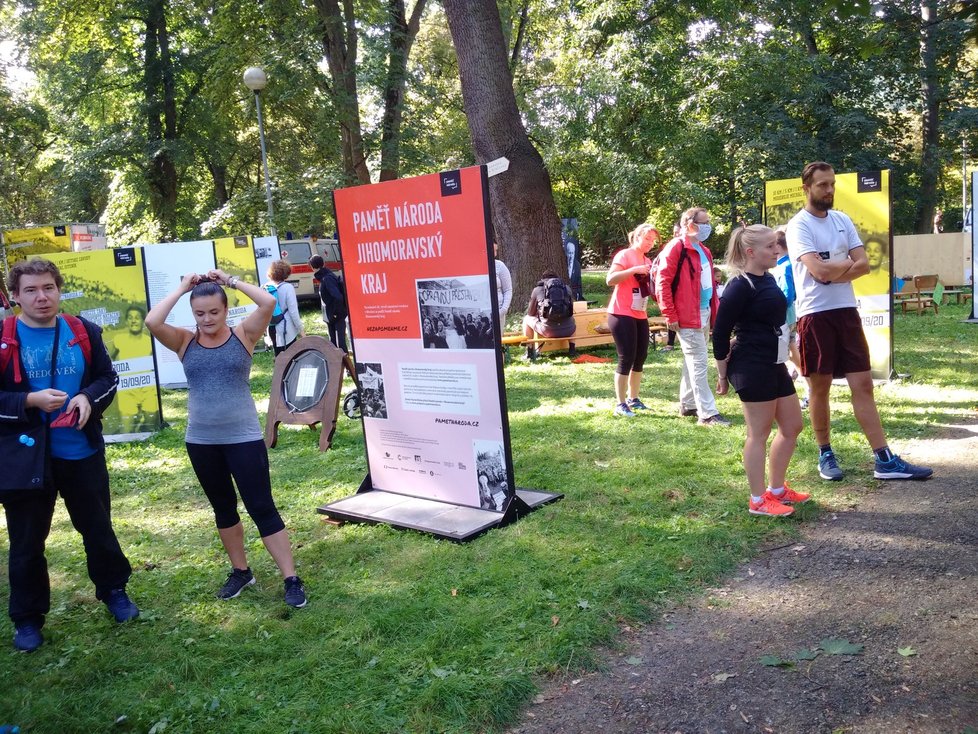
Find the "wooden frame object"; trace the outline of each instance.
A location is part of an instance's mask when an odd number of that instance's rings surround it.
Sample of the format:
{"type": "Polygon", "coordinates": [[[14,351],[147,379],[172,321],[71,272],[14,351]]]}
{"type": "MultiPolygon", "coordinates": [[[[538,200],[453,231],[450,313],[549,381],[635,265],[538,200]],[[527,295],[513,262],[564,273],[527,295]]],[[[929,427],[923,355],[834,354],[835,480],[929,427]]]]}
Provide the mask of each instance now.
{"type": "Polygon", "coordinates": [[[937,275],[918,275],[913,277],[913,290],[909,297],[901,298],[900,302],[902,312],[906,312],[910,306],[915,307],[918,315],[928,308],[932,308],[937,315],[938,307],[935,298],[935,290],[938,286],[939,280],[937,275]]]}
{"type": "Polygon", "coordinates": [[[264,435],[265,444],[269,448],[275,448],[279,424],[306,425],[314,431],[318,423],[322,424],[319,446],[321,452],[330,448],[338,417],[344,371],[349,373],[356,383],[356,376],[350,356],[321,336],[307,336],[297,340],[276,358],[272,381],[264,435]],[[287,378],[299,358],[312,363],[312,368],[318,372],[319,365],[324,366],[327,378],[325,387],[315,404],[300,411],[291,406],[285,391],[287,378]],[[306,356],[311,352],[313,357],[306,356]]]}

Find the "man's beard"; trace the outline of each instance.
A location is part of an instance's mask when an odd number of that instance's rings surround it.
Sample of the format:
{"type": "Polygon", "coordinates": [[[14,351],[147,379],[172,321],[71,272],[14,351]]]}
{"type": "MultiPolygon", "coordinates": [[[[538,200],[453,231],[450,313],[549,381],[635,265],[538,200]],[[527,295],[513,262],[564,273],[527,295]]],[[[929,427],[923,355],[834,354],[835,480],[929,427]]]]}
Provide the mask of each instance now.
{"type": "Polygon", "coordinates": [[[811,204],[814,209],[825,212],[833,208],[834,200],[834,196],[827,197],[824,197],[820,199],[812,199],[811,204]]]}

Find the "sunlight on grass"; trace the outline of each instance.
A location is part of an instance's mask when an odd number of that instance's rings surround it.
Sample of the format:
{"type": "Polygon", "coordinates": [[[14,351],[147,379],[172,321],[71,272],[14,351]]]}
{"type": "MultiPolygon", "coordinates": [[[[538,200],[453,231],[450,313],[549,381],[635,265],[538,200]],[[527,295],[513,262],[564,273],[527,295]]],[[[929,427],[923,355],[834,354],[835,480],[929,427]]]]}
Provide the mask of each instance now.
{"type": "MultiPolygon", "coordinates": [[[[844,486],[818,481],[812,432],[806,426],[790,470],[793,485],[816,496],[784,524],[759,520],[745,513],[746,485],[740,461],[745,428],[736,397],[720,398],[719,408],[735,422],[730,430],[709,430],[678,414],[679,356],[651,352],[641,391],[651,413],[629,420],[613,418],[613,363],[575,365],[558,353],[531,364],[517,357],[505,370],[515,473],[519,485],[563,493],[565,499],[463,546],[379,525],[326,525],[314,507],[354,493],[367,472],[360,422],[340,417],[331,451],[318,452],[318,431],[285,429],[270,456],[273,485],[311,601],[306,610],[287,610],[281,599],[281,579],[246,515],[246,546],[259,583],[228,603],[214,598],[229,565],[213,527],[213,514],[192,473],[183,444],[187,393],[164,391],[164,415],[170,427],[143,444],[108,446],[116,529],[136,571],[129,587],[144,613],[135,624],[116,625],[94,597],[80,541],[60,504],[47,547],[52,577],[52,612],[44,630],[49,642],[29,657],[0,651],[0,719],[34,731],[147,731],[163,722],[167,732],[455,732],[498,731],[510,725],[534,692],[539,676],[577,676],[601,663],[600,645],[614,645],[620,625],[642,626],[665,608],[712,584],[764,544],[788,544],[802,524],[828,509],[846,509],[876,486],[865,440],[852,415],[847,387],[832,388],[833,444],[850,471],[844,486]]],[[[879,387],[877,395],[887,433],[897,446],[974,417],[978,394],[974,370],[978,350],[975,327],[961,324],[964,307],[946,307],[939,317],[896,316],[897,369],[913,377],[879,387]]],[[[270,354],[257,354],[252,377],[253,396],[265,410],[273,362],[270,354]]],[[[584,283],[590,298],[607,299],[599,277],[588,274],[584,283]]],[[[309,333],[321,333],[318,311],[302,314],[309,333]]],[[[2,532],[0,550],[6,563],[6,532],[2,532]]]]}

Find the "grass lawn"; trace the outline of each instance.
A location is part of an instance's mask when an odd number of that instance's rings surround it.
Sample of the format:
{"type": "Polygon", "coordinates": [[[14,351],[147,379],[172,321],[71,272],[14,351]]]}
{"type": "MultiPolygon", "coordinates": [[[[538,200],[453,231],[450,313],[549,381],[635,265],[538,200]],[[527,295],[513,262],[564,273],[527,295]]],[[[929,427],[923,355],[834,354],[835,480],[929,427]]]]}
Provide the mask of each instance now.
{"type": "MultiPolygon", "coordinates": [[[[54,595],[43,648],[28,656],[12,651],[10,621],[0,622],[0,724],[19,724],[24,732],[489,732],[512,722],[542,677],[568,675],[597,665],[601,646],[615,646],[618,628],[651,621],[664,606],[694,593],[766,544],[787,542],[802,522],[874,488],[869,451],[848,407],[846,388],[834,388],[833,442],[851,481],[840,487],[817,480],[811,431],[805,430],[790,474],[797,489],[815,492],[816,503],[783,522],[751,517],[746,512],[746,485],[739,459],[745,428],[736,397],[718,398],[721,411],[735,421],[732,429],[707,429],[677,415],[679,353],[655,351],[648,358],[643,395],[652,412],[629,421],[613,418],[613,363],[573,365],[562,355],[530,363],[518,356],[505,368],[515,468],[519,486],[565,493],[565,499],[463,546],[377,525],[325,525],[314,510],[319,504],[354,493],[366,470],[360,423],[341,417],[331,451],[319,453],[317,432],[284,428],[271,458],[273,487],[292,537],[311,603],[303,610],[287,611],[278,574],[246,517],[246,541],[258,584],[228,603],[213,597],[229,570],[206,501],[195,480],[182,444],[187,396],[178,390],[163,393],[168,428],[148,442],[108,448],[116,529],[135,569],[129,589],[143,612],[136,622],[117,626],[93,595],[79,538],[60,505],[47,547],[54,595]]],[[[878,388],[880,408],[894,448],[975,415],[978,325],[962,324],[971,307],[949,306],[934,314],[896,316],[896,370],[913,376],[878,388]]],[[[272,366],[269,354],[256,355],[252,385],[261,410],[265,406],[272,366]]],[[[0,532],[0,600],[6,602],[6,532],[0,532]]],[[[590,299],[607,300],[603,278],[589,274],[585,283],[590,299]]],[[[310,332],[326,333],[315,312],[305,315],[310,332]]]]}

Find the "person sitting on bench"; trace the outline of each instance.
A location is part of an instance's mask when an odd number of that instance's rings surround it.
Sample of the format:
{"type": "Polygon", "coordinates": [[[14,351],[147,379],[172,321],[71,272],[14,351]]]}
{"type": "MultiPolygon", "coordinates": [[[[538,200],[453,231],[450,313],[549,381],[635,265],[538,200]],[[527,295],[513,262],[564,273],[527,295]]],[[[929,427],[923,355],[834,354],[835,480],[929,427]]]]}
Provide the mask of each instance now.
{"type": "MultiPolygon", "coordinates": [[[[573,297],[570,289],[553,270],[546,270],[532,292],[523,321],[523,334],[529,340],[538,335],[545,338],[567,338],[573,335],[576,330],[576,324],[573,313],[573,297]]],[[[533,344],[527,344],[527,359],[536,359],[538,353],[533,344]]],[[[569,353],[573,356],[575,352],[574,342],[570,342],[569,353]]]]}

